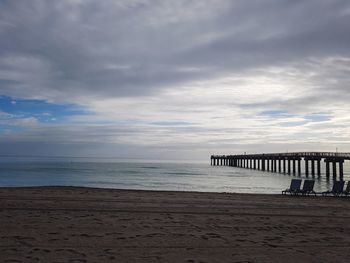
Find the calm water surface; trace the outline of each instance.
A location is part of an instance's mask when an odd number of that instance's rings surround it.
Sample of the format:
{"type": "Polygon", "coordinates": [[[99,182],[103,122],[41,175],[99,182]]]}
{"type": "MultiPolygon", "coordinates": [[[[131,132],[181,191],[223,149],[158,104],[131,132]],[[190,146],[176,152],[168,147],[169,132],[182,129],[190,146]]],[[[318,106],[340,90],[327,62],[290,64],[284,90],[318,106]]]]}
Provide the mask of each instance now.
{"type": "MultiPolygon", "coordinates": [[[[0,186],[46,186],[50,185],[69,186],[82,186],[127,189],[160,190],[198,191],[215,192],[258,193],[278,193],[289,186],[291,178],[296,176],[251,170],[240,168],[211,166],[205,163],[127,162],[77,162],[55,161],[40,162],[36,161],[26,162],[6,162],[0,162],[0,186]]],[[[332,181],[327,181],[324,174],[319,178],[314,178],[316,182],[315,187],[315,191],[324,191],[330,189],[332,185],[332,181]]],[[[350,168],[348,163],[345,163],[344,170],[344,180],[350,180],[349,172],[350,168]]],[[[305,180],[305,174],[300,177],[305,180]]]]}

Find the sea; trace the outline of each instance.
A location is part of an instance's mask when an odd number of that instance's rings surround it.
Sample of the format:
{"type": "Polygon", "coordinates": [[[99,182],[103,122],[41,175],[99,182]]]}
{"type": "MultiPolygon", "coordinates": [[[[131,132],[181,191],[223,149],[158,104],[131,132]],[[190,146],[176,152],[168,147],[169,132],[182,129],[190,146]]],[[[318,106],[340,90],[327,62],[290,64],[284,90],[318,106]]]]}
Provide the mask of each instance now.
{"type": "MultiPolygon", "coordinates": [[[[94,160],[90,158],[76,158],[70,160],[66,158],[48,158],[26,159],[0,158],[0,187],[47,186],[77,186],[122,189],[151,190],[181,191],[216,192],[241,193],[280,194],[282,190],[288,188],[292,178],[306,179],[302,169],[302,176],[275,173],[248,169],[223,166],[210,166],[210,160],[202,162],[196,161],[191,162],[171,161],[133,160],[94,160]]],[[[315,180],[315,190],[319,192],[331,189],[333,182],[333,178],[327,179],[323,172],[320,177],[307,177],[315,180]]],[[[344,162],[344,180],[350,180],[350,163],[344,162]]],[[[322,163],[322,172],[325,170],[322,163]]]]}

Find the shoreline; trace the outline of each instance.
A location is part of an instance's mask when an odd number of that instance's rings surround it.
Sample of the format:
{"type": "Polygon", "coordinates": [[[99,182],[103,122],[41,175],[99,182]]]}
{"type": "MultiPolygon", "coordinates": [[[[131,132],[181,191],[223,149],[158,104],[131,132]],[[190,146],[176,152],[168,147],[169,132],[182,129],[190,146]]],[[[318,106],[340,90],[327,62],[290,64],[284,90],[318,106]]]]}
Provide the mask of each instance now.
{"type": "MultiPolygon", "coordinates": [[[[131,189],[100,187],[81,186],[77,186],[71,185],[72,186],[64,185],[44,185],[42,186],[0,186],[0,191],[10,189],[14,190],[39,189],[63,189],[61,190],[69,189],[74,190],[83,189],[87,189],[99,191],[100,190],[113,191],[130,192],[134,192],[167,193],[175,193],[184,194],[188,193],[197,194],[201,194],[236,195],[261,196],[278,196],[282,195],[282,188],[280,193],[249,193],[231,192],[197,191],[175,190],[164,190],[142,189],[131,189]]],[[[322,195],[323,191],[321,192],[316,192],[316,196],[310,195],[306,196],[298,195],[292,197],[303,198],[330,198],[345,199],[350,198],[349,196],[344,196],[342,195],[338,196],[334,196],[331,194],[324,196],[322,195]]],[[[285,196],[291,196],[288,192],[285,196]]]]}
{"type": "Polygon", "coordinates": [[[45,185],[41,186],[0,186],[0,191],[8,189],[17,190],[24,189],[22,190],[29,189],[74,189],[80,189],[103,190],[123,191],[128,192],[140,192],[163,193],[183,193],[204,194],[219,194],[240,195],[244,195],[273,196],[277,196],[282,194],[280,193],[251,193],[229,192],[200,191],[172,190],[164,190],[142,189],[131,189],[100,187],[80,186],[53,185],[45,185]]]}
{"type": "Polygon", "coordinates": [[[80,187],[51,186],[47,187],[0,187],[0,250],[5,262],[30,262],[34,261],[55,262],[237,262],[245,261],[256,262],[294,262],[297,257],[299,261],[316,262],[346,262],[350,256],[350,228],[348,224],[350,217],[350,202],[345,198],[292,197],[275,194],[250,194],[228,193],[132,190],[80,187]]]}
{"type": "Polygon", "coordinates": [[[200,193],[207,194],[221,194],[244,195],[271,195],[275,196],[276,195],[281,195],[277,193],[248,193],[230,192],[198,191],[175,190],[164,190],[132,189],[115,188],[101,187],[79,186],[69,185],[45,185],[39,186],[41,185],[37,186],[0,186],[0,192],[1,190],[12,189],[17,190],[24,189],[22,190],[29,189],[72,189],[72,190],[76,189],[80,189],[103,190],[112,190],[116,191],[135,192],[143,192],[166,193],[185,193],[202,194],[200,193]]]}

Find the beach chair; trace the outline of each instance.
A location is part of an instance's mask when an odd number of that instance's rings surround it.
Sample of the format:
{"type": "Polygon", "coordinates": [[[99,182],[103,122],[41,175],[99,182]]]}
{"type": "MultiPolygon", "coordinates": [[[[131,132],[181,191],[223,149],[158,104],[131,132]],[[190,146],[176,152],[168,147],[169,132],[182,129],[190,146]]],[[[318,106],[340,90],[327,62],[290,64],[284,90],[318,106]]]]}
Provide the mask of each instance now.
{"type": "Polygon", "coordinates": [[[342,191],[341,195],[345,195],[346,196],[350,195],[350,181],[348,181],[346,189],[343,191],[342,191]]]}
{"type": "Polygon", "coordinates": [[[346,182],[342,181],[334,181],[334,183],[331,191],[322,192],[323,197],[324,196],[329,196],[327,195],[332,194],[334,196],[338,196],[343,193],[344,183],[346,182]]]}
{"type": "Polygon", "coordinates": [[[316,192],[314,191],[314,187],[315,181],[313,180],[305,180],[303,186],[303,188],[298,192],[301,193],[303,195],[307,195],[309,196],[310,194],[314,194],[314,196],[316,196],[316,192]]]}
{"type": "Polygon", "coordinates": [[[299,191],[300,193],[300,188],[302,180],[300,179],[292,179],[291,182],[290,188],[286,189],[287,190],[282,191],[282,195],[283,193],[284,195],[288,193],[290,193],[290,195],[296,195],[299,191]]]}

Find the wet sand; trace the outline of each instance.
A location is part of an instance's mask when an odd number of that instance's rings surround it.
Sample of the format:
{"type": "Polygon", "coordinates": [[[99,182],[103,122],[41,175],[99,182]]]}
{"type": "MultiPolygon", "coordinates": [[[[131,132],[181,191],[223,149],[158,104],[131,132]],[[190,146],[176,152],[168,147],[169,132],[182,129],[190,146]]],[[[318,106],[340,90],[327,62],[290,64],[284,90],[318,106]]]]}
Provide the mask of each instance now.
{"type": "Polygon", "coordinates": [[[296,197],[277,195],[262,195],[206,193],[137,191],[64,187],[44,187],[40,188],[0,188],[0,262],[297,262],[349,262],[350,254],[350,198],[296,197]]]}

